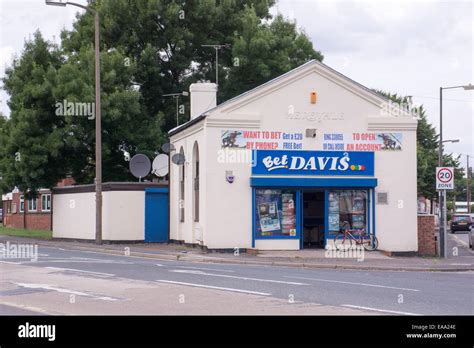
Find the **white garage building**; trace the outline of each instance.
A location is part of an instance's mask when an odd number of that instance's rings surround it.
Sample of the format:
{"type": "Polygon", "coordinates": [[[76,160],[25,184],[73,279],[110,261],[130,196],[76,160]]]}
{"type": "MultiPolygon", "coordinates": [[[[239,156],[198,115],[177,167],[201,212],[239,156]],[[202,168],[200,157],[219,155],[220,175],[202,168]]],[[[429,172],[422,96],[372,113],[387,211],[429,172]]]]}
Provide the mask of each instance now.
{"type": "Polygon", "coordinates": [[[170,140],[177,152],[185,154],[185,165],[171,165],[170,208],[170,239],[213,249],[226,249],[295,250],[325,245],[347,222],[354,229],[364,229],[369,233],[375,233],[379,241],[379,249],[394,252],[417,252],[417,225],[416,116],[391,105],[388,100],[318,61],[311,61],[258,87],[216,106],[216,84],[200,83],[191,85],[191,120],[170,131],[170,140]]]}

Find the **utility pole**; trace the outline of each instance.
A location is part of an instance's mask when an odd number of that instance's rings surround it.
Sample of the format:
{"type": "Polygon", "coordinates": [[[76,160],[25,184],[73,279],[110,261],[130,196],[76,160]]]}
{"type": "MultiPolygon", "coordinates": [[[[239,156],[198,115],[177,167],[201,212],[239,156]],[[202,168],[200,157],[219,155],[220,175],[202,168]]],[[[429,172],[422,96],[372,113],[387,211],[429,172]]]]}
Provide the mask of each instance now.
{"type": "Polygon", "coordinates": [[[46,5],[64,7],[67,5],[78,7],[84,9],[89,12],[94,16],[95,44],[95,134],[96,138],[95,157],[95,174],[96,208],[95,244],[102,244],[102,158],[101,121],[100,74],[100,38],[99,31],[100,27],[99,22],[99,15],[98,11],[89,6],[84,5],[68,1],[63,2],[62,0],[57,1],[49,0],[45,0],[46,5]]]}

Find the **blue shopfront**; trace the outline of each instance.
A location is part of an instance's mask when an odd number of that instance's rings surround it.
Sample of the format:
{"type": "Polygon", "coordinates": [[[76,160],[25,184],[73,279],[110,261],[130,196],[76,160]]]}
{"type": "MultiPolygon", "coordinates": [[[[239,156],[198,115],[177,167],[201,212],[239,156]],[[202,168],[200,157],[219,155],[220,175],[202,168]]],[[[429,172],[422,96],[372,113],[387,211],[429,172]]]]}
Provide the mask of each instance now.
{"type": "Polygon", "coordinates": [[[250,179],[252,190],[252,226],[253,232],[252,247],[256,248],[256,240],[299,240],[299,248],[324,247],[328,239],[333,238],[342,228],[363,229],[369,233],[375,233],[375,208],[374,199],[377,180],[374,176],[374,153],[370,152],[257,150],[253,152],[252,175],[250,179]]]}

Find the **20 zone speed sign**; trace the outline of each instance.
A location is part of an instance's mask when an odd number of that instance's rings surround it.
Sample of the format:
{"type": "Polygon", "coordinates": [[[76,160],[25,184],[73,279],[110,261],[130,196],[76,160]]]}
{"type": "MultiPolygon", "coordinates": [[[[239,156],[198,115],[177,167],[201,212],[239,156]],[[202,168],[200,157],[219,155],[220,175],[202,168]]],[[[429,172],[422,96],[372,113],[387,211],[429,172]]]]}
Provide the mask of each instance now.
{"type": "Polygon", "coordinates": [[[453,167],[437,167],[436,170],[436,189],[439,190],[450,190],[454,189],[454,171],[453,167]]]}

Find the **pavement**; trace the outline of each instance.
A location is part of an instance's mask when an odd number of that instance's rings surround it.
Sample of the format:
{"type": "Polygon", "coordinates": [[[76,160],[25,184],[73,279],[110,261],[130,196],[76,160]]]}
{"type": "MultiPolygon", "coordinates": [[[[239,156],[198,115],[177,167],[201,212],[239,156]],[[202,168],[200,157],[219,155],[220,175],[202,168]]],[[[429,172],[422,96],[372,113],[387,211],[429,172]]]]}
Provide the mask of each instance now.
{"type": "Polygon", "coordinates": [[[225,264],[268,265],[290,267],[368,270],[395,271],[447,271],[451,272],[474,271],[474,251],[468,248],[467,241],[467,234],[459,232],[455,234],[448,234],[448,258],[409,256],[411,257],[393,256],[388,256],[378,251],[342,252],[333,252],[322,249],[308,249],[296,251],[260,251],[256,254],[252,253],[237,253],[206,252],[198,248],[175,244],[136,243],[132,244],[105,244],[99,245],[89,242],[46,240],[5,236],[0,236],[0,244],[8,241],[16,243],[33,243],[40,246],[73,249],[71,250],[93,251],[117,255],[151,258],[158,260],[183,261],[225,264]]]}

